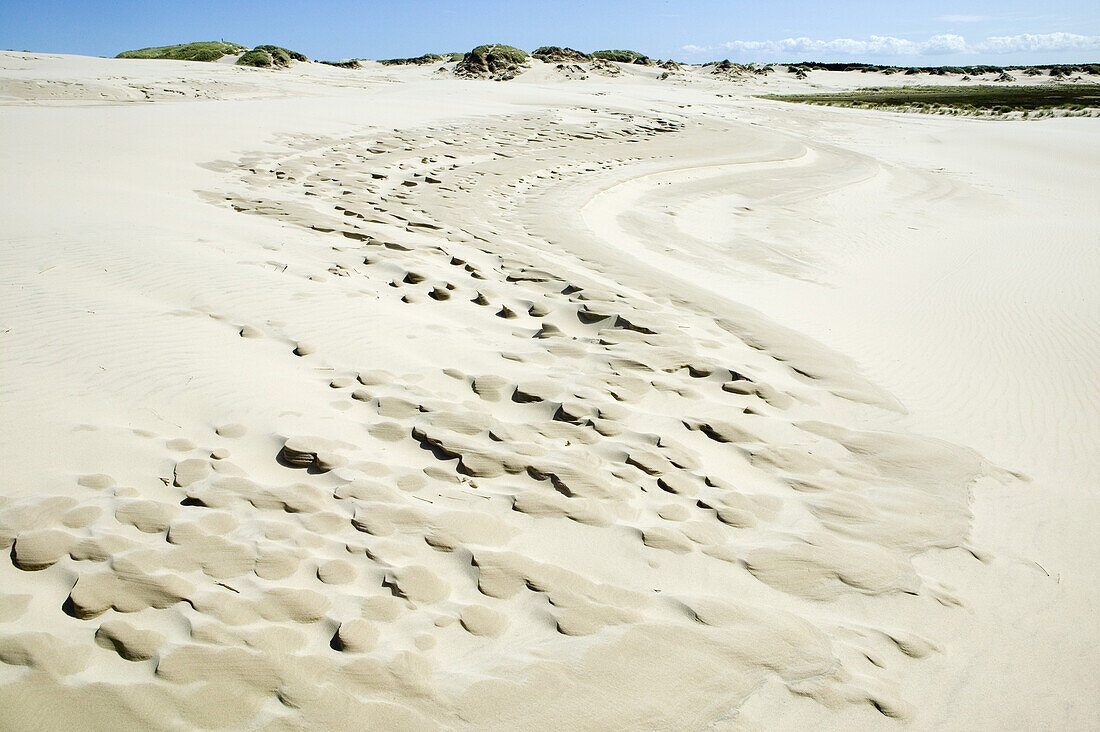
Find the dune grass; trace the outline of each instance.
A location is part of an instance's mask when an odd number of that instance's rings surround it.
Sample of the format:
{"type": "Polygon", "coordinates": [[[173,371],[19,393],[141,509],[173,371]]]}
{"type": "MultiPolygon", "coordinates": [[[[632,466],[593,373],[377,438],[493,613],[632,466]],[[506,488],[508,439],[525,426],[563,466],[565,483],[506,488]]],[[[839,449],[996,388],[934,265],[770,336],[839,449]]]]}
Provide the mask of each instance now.
{"type": "Polygon", "coordinates": [[[279,65],[288,65],[291,60],[302,62],[309,61],[308,57],[303,54],[285,48],[272,45],[259,45],[252,50],[261,50],[269,52],[279,65]]]}
{"type": "Polygon", "coordinates": [[[240,53],[248,48],[239,44],[221,41],[197,42],[160,47],[153,47],[121,52],[115,58],[186,60],[212,62],[226,55],[240,53]]]}
{"type": "Polygon", "coordinates": [[[305,55],[285,48],[272,45],[261,45],[249,50],[247,46],[223,41],[179,44],[171,46],[145,48],[122,52],[115,58],[144,59],[162,59],[213,62],[227,55],[234,55],[245,52],[236,62],[240,65],[267,68],[288,66],[291,61],[309,61],[305,55]]]}
{"type": "Polygon", "coordinates": [[[759,95],[763,98],[781,101],[843,106],[902,108],[914,108],[932,111],[942,108],[1000,113],[1059,109],[1078,110],[1100,108],[1100,84],[1053,84],[1040,86],[964,86],[873,88],[833,93],[778,95],[759,95]]]}
{"type": "Polygon", "coordinates": [[[269,68],[275,65],[275,59],[267,50],[253,49],[243,54],[236,62],[237,65],[261,68],[269,68]]]}
{"type": "Polygon", "coordinates": [[[636,51],[619,49],[621,50],[604,50],[596,51],[591,54],[592,57],[609,61],[624,63],[631,63],[643,65],[647,65],[652,63],[651,59],[645,55],[636,51]]]}
{"type": "Polygon", "coordinates": [[[347,60],[337,61],[331,61],[319,60],[318,63],[340,68],[349,69],[358,69],[362,67],[358,59],[348,59],[347,60]]]}
{"type": "Polygon", "coordinates": [[[237,65],[265,68],[277,67],[282,68],[289,66],[291,61],[306,61],[310,60],[305,55],[285,48],[272,45],[260,45],[242,55],[237,61],[237,65]]]}
{"type": "Polygon", "coordinates": [[[545,46],[537,49],[531,53],[532,56],[547,63],[566,62],[570,62],[574,63],[588,61],[592,59],[591,55],[567,47],[545,46]]]}
{"type": "Polygon", "coordinates": [[[528,57],[527,53],[517,48],[501,44],[488,44],[476,47],[464,55],[462,59],[455,68],[455,73],[460,76],[492,78],[498,80],[507,80],[515,77],[520,72],[528,57]]]}
{"type": "Polygon", "coordinates": [[[427,53],[417,57],[382,59],[377,62],[383,65],[421,65],[459,61],[463,58],[464,54],[460,53],[446,53],[442,54],[432,53],[427,53]]]}

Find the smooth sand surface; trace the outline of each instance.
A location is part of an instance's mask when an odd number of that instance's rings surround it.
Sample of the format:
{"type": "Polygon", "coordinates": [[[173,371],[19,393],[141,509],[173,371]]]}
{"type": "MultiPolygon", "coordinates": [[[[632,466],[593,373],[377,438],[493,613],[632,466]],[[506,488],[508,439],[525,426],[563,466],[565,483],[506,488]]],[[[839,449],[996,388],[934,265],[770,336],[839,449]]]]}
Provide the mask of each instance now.
{"type": "Polygon", "coordinates": [[[1100,719],[1097,556],[1100,333],[1097,188],[1100,121],[1086,118],[1012,122],[798,106],[756,99],[752,93],[928,80],[815,71],[803,82],[782,73],[733,82],[701,70],[559,68],[538,62],[511,83],[456,79],[448,68],[366,66],[354,72],[306,63],[280,73],[203,63],[121,60],[0,52],[0,442],[0,543],[11,559],[0,564],[0,727],[7,729],[407,728],[548,729],[1087,729],[1100,719]]]}

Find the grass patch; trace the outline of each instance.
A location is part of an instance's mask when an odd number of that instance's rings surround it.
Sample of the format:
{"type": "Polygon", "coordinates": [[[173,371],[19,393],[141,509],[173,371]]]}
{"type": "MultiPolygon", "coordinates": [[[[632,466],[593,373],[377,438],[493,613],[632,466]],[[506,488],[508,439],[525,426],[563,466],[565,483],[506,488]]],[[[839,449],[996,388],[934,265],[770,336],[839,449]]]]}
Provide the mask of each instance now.
{"type": "Polygon", "coordinates": [[[455,69],[455,73],[461,76],[476,77],[487,77],[499,80],[507,80],[515,77],[520,72],[521,66],[527,62],[527,53],[515,47],[499,44],[491,44],[477,47],[464,55],[455,69]]]}
{"type": "Polygon", "coordinates": [[[984,74],[1002,74],[1008,71],[1017,71],[1029,76],[1049,75],[1053,77],[1067,77],[1076,74],[1100,75],[1100,64],[1073,64],[1026,66],[1017,65],[1003,66],[990,65],[907,67],[861,63],[827,63],[807,61],[785,64],[790,69],[800,68],[804,71],[822,70],[829,71],[839,71],[880,72],[886,74],[902,73],[906,75],[928,74],[934,76],[964,75],[977,76],[984,74]]]}
{"type": "Polygon", "coordinates": [[[260,45],[242,55],[237,61],[238,65],[262,68],[284,68],[289,66],[291,61],[306,61],[310,60],[305,55],[285,48],[272,45],[260,45]]]}
{"type": "Polygon", "coordinates": [[[288,66],[291,61],[309,61],[305,55],[285,48],[272,45],[261,45],[249,50],[247,46],[223,41],[215,42],[199,42],[160,47],[153,47],[122,52],[115,58],[185,60],[213,62],[227,55],[234,55],[246,52],[236,61],[240,65],[267,68],[288,66]]]}
{"type": "Polygon", "coordinates": [[[236,62],[237,65],[261,68],[271,68],[275,63],[273,56],[265,50],[261,50],[253,49],[243,54],[236,62]]]}
{"type": "Polygon", "coordinates": [[[392,65],[422,65],[452,61],[461,59],[462,54],[443,54],[427,53],[418,57],[404,58],[396,58],[379,60],[380,64],[389,66],[392,65]]]}
{"type": "Polygon", "coordinates": [[[348,59],[350,60],[336,61],[318,61],[318,63],[345,69],[357,69],[361,68],[361,65],[357,59],[348,59]]]}
{"type": "Polygon", "coordinates": [[[593,52],[590,56],[603,60],[624,63],[629,63],[643,65],[652,65],[654,62],[647,56],[638,52],[630,50],[602,50],[593,52]]]}
{"type": "Polygon", "coordinates": [[[761,75],[771,74],[775,70],[773,64],[748,63],[743,64],[731,62],[728,58],[720,61],[704,63],[701,68],[708,70],[713,75],[728,77],[736,77],[750,74],[761,75]]]}
{"type": "Polygon", "coordinates": [[[567,62],[574,63],[590,61],[592,56],[571,48],[553,47],[541,47],[532,52],[532,56],[547,63],[552,63],[567,62]]]}
{"type": "Polygon", "coordinates": [[[252,50],[261,50],[266,51],[272,55],[278,65],[289,65],[290,60],[305,62],[309,60],[305,55],[285,48],[272,45],[259,45],[252,50]]]}
{"type": "Polygon", "coordinates": [[[248,47],[233,43],[221,41],[215,42],[197,42],[160,47],[153,47],[127,51],[118,54],[115,58],[183,60],[211,62],[217,60],[226,55],[239,53],[248,47]]]}
{"type": "Polygon", "coordinates": [[[1100,107],[1100,84],[1079,84],[1069,85],[1053,84],[1040,86],[998,86],[871,88],[849,92],[787,95],[759,95],[763,98],[781,101],[842,106],[909,108],[933,111],[939,108],[949,108],[967,111],[981,111],[1003,114],[1011,112],[1064,108],[1074,110],[1100,107]]]}

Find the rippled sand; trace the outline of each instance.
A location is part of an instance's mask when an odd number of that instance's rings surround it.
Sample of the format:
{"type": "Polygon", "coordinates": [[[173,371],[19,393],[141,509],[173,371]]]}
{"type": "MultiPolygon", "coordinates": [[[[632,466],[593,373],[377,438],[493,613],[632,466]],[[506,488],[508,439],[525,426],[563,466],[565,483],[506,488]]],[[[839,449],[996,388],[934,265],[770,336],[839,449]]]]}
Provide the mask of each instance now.
{"type": "MultiPolygon", "coordinates": [[[[430,68],[333,69],[308,63],[277,73],[210,64],[105,60],[0,52],[1,354],[4,458],[0,494],[0,674],[0,724],[6,728],[806,728],[1082,728],[1097,719],[1096,551],[1100,353],[1096,195],[1100,123],[1093,119],[1000,122],[785,105],[748,96],[805,83],[777,76],[735,84],[693,68],[659,80],[660,69],[624,66],[616,77],[569,74],[540,63],[511,83],[464,81],[430,68]]],[[[824,86],[865,85],[867,75],[820,72],[824,86]]]]}

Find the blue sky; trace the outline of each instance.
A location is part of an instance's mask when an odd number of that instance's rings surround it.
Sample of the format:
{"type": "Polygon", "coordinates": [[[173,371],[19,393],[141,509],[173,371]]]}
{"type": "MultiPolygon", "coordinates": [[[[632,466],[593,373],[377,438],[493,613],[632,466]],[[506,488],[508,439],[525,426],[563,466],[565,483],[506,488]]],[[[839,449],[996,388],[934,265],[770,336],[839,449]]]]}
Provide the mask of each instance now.
{"type": "Polygon", "coordinates": [[[606,48],[631,48],[655,57],[697,61],[717,59],[859,61],[913,65],[1100,62],[1100,3],[1094,0],[968,2],[864,0],[807,1],[803,0],[626,0],[588,1],[417,0],[300,2],[239,0],[192,0],[188,2],[55,0],[1,0],[0,5],[0,48],[110,56],[127,49],[197,40],[229,40],[248,45],[272,43],[293,48],[317,59],[380,58],[465,49],[487,42],[505,42],[529,50],[540,45],[564,45],[588,51],[606,48]]]}

